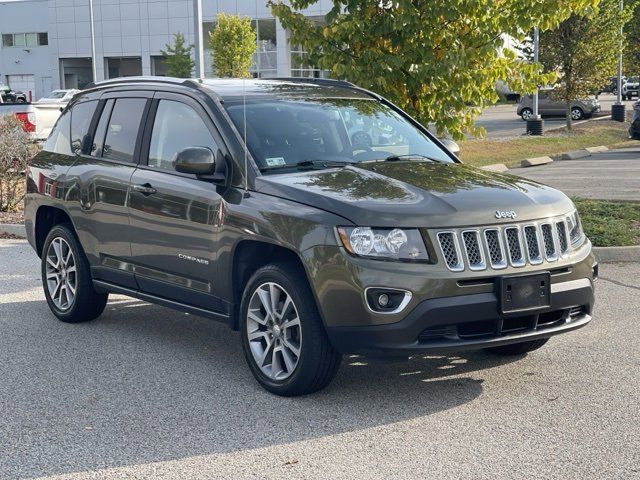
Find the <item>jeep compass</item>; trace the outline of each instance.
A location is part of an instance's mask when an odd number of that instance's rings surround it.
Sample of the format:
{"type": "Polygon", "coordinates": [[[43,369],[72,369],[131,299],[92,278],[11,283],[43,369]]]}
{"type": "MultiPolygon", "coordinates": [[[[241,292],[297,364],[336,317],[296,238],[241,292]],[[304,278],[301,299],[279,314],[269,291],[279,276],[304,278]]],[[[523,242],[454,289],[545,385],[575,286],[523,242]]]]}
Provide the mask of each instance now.
{"type": "Polygon", "coordinates": [[[543,346],[551,336],[580,328],[591,320],[597,266],[573,202],[557,190],[514,176],[487,172],[465,165],[428,130],[384,98],[346,82],[325,80],[192,80],[142,77],[111,80],[88,86],[66,106],[44,146],[28,169],[25,207],[27,236],[40,258],[44,295],[53,314],[63,322],[91,321],[102,313],[110,293],[127,295],[226,323],[238,332],[247,364],[260,385],[275,394],[292,396],[313,392],[325,387],[337,373],[343,353],[388,357],[482,348],[498,354],[523,354],[543,346]]]}

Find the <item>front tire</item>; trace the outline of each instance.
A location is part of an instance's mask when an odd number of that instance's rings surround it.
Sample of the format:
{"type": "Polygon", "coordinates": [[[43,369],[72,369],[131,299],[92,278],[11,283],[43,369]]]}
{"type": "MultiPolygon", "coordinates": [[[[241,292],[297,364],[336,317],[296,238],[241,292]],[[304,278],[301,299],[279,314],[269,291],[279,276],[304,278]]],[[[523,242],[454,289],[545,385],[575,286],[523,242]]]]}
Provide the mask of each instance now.
{"type": "Polygon", "coordinates": [[[63,224],[52,228],[45,240],[42,252],[41,265],[41,273],[44,291],[47,302],[53,314],[60,320],[67,323],[76,323],[93,320],[103,312],[108,299],[108,294],[96,292],[93,287],[88,261],[74,233],[68,226],[63,224]]]}
{"type": "Polygon", "coordinates": [[[584,117],[584,113],[582,109],[578,107],[573,107],[571,110],[571,117],[574,121],[583,119],[584,117]]]}
{"type": "Polygon", "coordinates": [[[545,337],[545,339],[532,340],[532,341],[516,343],[512,344],[495,347],[486,348],[485,351],[493,354],[506,356],[517,355],[521,355],[539,349],[547,343],[549,339],[545,337]]]}
{"type": "Polygon", "coordinates": [[[525,121],[529,120],[533,118],[533,110],[529,108],[525,108],[523,109],[522,109],[520,114],[522,119],[525,121]]]}
{"type": "Polygon", "coordinates": [[[330,383],[339,368],[342,355],[330,344],[305,275],[297,266],[287,263],[276,263],[259,268],[249,280],[244,290],[240,311],[240,332],[244,355],[254,377],[265,389],[277,395],[292,396],[308,394],[320,390],[330,383]]]}

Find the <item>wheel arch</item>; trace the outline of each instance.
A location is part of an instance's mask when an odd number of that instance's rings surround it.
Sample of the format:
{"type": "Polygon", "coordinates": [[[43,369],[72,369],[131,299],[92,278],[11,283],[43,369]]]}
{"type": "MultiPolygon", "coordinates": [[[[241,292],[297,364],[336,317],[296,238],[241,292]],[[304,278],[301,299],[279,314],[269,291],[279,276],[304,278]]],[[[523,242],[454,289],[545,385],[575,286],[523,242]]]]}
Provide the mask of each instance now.
{"type": "Polygon", "coordinates": [[[66,211],[60,208],[51,206],[44,205],[39,207],[36,212],[35,219],[35,241],[37,256],[41,256],[45,240],[48,234],[54,226],[61,224],[67,224],[75,232],[74,226],[70,216],[66,211]]]}
{"type": "Polygon", "coordinates": [[[232,281],[233,311],[230,320],[230,326],[235,330],[239,330],[239,315],[240,305],[244,288],[253,273],[265,265],[276,263],[287,263],[293,265],[301,271],[307,280],[317,305],[317,297],[313,290],[306,267],[301,257],[292,249],[276,244],[258,240],[242,240],[236,246],[233,252],[232,267],[231,273],[232,281]]]}

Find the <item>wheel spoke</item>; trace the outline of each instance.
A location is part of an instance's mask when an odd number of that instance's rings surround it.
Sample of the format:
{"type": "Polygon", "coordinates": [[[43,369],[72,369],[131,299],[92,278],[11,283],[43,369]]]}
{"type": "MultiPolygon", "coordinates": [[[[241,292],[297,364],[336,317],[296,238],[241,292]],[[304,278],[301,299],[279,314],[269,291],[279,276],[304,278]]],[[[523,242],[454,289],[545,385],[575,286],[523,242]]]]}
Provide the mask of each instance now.
{"type": "Polygon", "coordinates": [[[57,269],[58,269],[58,263],[54,262],[52,258],[48,256],[47,257],[47,262],[52,268],[57,269]]]}
{"type": "Polygon", "coordinates": [[[71,303],[73,298],[70,291],[68,282],[65,282],[65,287],[64,289],[67,306],[69,306],[71,303]]]}
{"type": "Polygon", "coordinates": [[[281,319],[285,318],[290,308],[293,304],[290,296],[287,295],[283,305],[282,310],[280,313],[280,317],[281,319]]]}
{"type": "Polygon", "coordinates": [[[60,264],[62,260],[62,249],[60,239],[55,239],[52,243],[57,262],[56,265],[60,265],[60,264]]]}
{"type": "Polygon", "coordinates": [[[277,309],[278,301],[280,296],[280,292],[276,284],[272,283],[270,284],[269,285],[269,294],[271,302],[271,311],[274,315],[277,314],[277,309]]]}
{"type": "Polygon", "coordinates": [[[300,354],[300,350],[299,346],[297,346],[290,342],[290,340],[285,338],[284,340],[283,338],[283,343],[285,347],[285,350],[289,350],[290,351],[298,358],[300,354]]]}
{"type": "Polygon", "coordinates": [[[299,327],[300,325],[299,316],[298,318],[297,316],[292,319],[285,320],[282,324],[282,328],[286,330],[293,327],[299,327]]]}
{"type": "Polygon", "coordinates": [[[261,325],[266,325],[266,318],[262,318],[252,310],[248,310],[248,318],[252,320],[261,325]]]}
{"type": "Polygon", "coordinates": [[[71,247],[68,247],[68,251],[64,261],[64,265],[66,266],[69,265],[69,261],[73,259],[71,247]]]}
{"type": "Polygon", "coordinates": [[[269,339],[268,332],[259,330],[256,330],[248,334],[249,341],[253,341],[264,338],[267,342],[268,343],[269,343],[269,339]]]}
{"type": "Polygon", "coordinates": [[[57,281],[58,277],[58,272],[54,271],[49,271],[51,272],[47,272],[46,277],[48,280],[53,279],[55,278],[57,281]]]}
{"type": "Polygon", "coordinates": [[[272,375],[275,379],[282,370],[282,368],[278,354],[277,353],[282,350],[279,348],[274,347],[272,351],[272,356],[271,369],[272,375]]]}
{"type": "Polygon", "coordinates": [[[294,369],[296,365],[296,363],[292,357],[291,356],[291,352],[286,348],[282,348],[281,352],[287,369],[287,373],[291,373],[294,369]]]}
{"type": "Polygon", "coordinates": [[[66,269],[68,275],[70,273],[74,273],[76,272],[76,268],[75,265],[73,265],[71,266],[66,269]]]}
{"type": "Polygon", "coordinates": [[[267,313],[268,316],[272,316],[273,312],[271,300],[269,293],[261,288],[260,288],[257,293],[258,293],[262,305],[267,313]]]}
{"type": "Polygon", "coordinates": [[[258,360],[258,364],[261,368],[264,367],[264,363],[266,360],[268,356],[270,350],[272,350],[273,342],[273,340],[267,340],[267,345],[264,350],[262,354],[260,359],[258,360]]]}

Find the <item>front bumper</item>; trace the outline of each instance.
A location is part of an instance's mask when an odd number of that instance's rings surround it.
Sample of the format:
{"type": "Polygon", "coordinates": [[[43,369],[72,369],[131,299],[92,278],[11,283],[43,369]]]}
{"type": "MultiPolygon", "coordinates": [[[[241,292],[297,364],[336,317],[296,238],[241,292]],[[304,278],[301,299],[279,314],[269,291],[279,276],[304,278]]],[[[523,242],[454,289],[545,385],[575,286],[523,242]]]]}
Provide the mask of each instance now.
{"type": "Polygon", "coordinates": [[[499,299],[494,292],[422,300],[402,321],[384,325],[345,327],[328,327],[327,332],[334,347],[344,353],[353,353],[374,356],[404,356],[431,351],[449,351],[485,348],[544,338],[577,329],[589,323],[594,301],[593,284],[589,277],[551,285],[551,306],[534,314],[502,315],[499,309],[499,299]]]}

